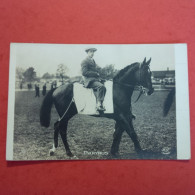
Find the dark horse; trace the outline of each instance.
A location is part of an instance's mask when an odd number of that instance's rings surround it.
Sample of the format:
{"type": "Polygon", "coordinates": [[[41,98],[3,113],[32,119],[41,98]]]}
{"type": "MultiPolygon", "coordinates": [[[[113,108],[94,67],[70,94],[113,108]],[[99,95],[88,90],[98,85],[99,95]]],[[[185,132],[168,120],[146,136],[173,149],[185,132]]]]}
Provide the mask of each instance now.
{"type": "Polygon", "coordinates": [[[173,103],[175,95],[175,87],[171,89],[166,98],[164,102],[163,112],[163,116],[166,117],[171,107],[171,106],[173,103]]]}
{"type": "MultiPolygon", "coordinates": [[[[141,86],[148,89],[148,95],[152,94],[154,90],[152,86],[151,77],[151,72],[149,67],[151,59],[146,62],[146,57],[142,63],[134,63],[130,65],[119,71],[113,80],[113,100],[114,112],[112,118],[116,121],[115,126],[115,131],[113,137],[114,137],[111,149],[111,155],[117,155],[121,138],[123,132],[126,131],[134,143],[136,153],[141,153],[142,150],[132,123],[133,116],[131,110],[131,97],[136,86],[141,86]]],[[[56,89],[49,91],[43,101],[40,112],[40,121],[41,125],[45,127],[49,127],[50,123],[50,116],[52,104],[54,103],[56,109],[60,117],[60,118],[54,125],[54,143],[53,147],[50,151],[50,155],[52,155],[58,146],[58,134],[60,133],[62,139],[68,156],[73,156],[69,147],[67,140],[67,130],[68,122],[72,117],[78,113],[75,103],[72,101],[73,97],[73,82],[68,82],[56,89]]]]}

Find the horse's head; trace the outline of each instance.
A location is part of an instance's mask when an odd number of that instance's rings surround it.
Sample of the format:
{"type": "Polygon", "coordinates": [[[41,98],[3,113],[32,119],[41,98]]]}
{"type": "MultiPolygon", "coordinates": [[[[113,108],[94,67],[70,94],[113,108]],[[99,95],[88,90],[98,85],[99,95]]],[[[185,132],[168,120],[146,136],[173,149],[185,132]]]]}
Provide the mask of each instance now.
{"type": "Polygon", "coordinates": [[[140,64],[140,68],[139,69],[136,73],[136,76],[139,83],[139,85],[141,85],[146,88],[148,89],[148,90],[147,94],[150,95],[154,92],[154,89],[152,85],[151,76],[152,74],[150,70],[150,66],[151,58],[147,61],[146,62],[146,57],[143,62],[140,64]]]}
{"type": "Polygon", "coordinates": [[[150,70],[150,66],[151,58],[147,61],[146,62],[146,57],[142,63],[139,63],[137,62],[127,66],[123,69],[118,72],[113,79],[114,83],[120,86],[124,86],[133,88],[138,85],[148,89],[148,90],[147,94],[150,95],[154,92],[154,89],[152,85],[151,76],[152,74],[150,70]]]}

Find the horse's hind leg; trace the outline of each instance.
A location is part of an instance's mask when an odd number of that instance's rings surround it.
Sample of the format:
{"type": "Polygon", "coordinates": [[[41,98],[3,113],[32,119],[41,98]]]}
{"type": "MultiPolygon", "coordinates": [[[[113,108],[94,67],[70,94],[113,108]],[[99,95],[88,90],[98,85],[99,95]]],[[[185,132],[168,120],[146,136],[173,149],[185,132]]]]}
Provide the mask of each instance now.
{"type": "Polygon", "coordinates": [[[60,124],[60,134],[66,150],[66,154],[70,157],[73,157],[73,154],[71,153],[67,139],[67,131],[68,121],[67,120],[65,121],[62,122],[64,123],[60,124]]]}
{"type": "Polygon", "coordinates": [[[57,121],[54,125],[54,145],[56,149],[58,146],[58,141],[59,129],[60,131],[59,126],[59,121],[57,121]]]}
{"type": "Polygon", "coordinates": [[[121,129],[117,122],[116,121],[115,127],[115,131],[113,135],[113,139],[114,137],[111,149],[111,154],[115,156],[116,155],[118,155],[119,145],[121,140],[122,134],[124,130],[121,129]]]}
{"type": "Polygon", "coordinates": [[[58,139],[59,131],[61,136],[61,137],[66,150],[66,154],[71,157],[73,156],[73,155],[70,150],[69,145],[67,141],[67,131],[68,121],[65,121],[61,122],[57,121],[54,125],[54,143],[52,149],[50,149],[49,153],[51,154],[49,155],[54,155],[55,152],[57,147],[58,147],[58,139]]]}
{"type": "Polygon", "coordinates": [[[60,131],[59,126],[59,121],[57,121],[54,125],[54,142],[52,150],[51,148],[49,152],[51,154],[49,155],[54,155],[55,151],[58,146],[58,141],[59,129],[60,131]]]}

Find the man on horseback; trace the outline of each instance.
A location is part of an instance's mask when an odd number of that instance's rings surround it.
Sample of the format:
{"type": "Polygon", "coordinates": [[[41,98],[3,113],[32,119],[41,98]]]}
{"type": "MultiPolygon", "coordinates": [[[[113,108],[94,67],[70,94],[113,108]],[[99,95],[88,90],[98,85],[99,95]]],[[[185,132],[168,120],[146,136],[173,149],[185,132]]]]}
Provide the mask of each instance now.
{"type": "Polygon", "coordinates": [[[105,111],[105,109],[103,105],[104,98],[106,93],[106,89],[104,85],[101,81],[101,79],[97,69],[98,67],[95,62],[93,58],[95,50],[96,51],[98,50],[95,48],[88,48],[85,50],[87,54],[87,58],[82,61],[81,65],[82,73],[83,77],[84,87],[88,88],[92,88],[95,96],[96,98],[97,106],[97,110],[100,111],[105,111]]]}

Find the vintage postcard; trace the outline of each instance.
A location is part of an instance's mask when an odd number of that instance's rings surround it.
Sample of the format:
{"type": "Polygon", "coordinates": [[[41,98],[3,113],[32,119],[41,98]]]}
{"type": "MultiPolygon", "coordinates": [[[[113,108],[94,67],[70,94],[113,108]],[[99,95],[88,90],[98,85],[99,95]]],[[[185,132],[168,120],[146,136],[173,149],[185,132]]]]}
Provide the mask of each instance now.
{"type": "Polygon", "coordinates": [[[187,160],[191,159],[190,144],[190,134],[188,78],[187,44],[58,44],[11,43],[10,50],[9,92],[8,109],[6,160],[81,160],[104,159],[178,159],[187,160]]]}

